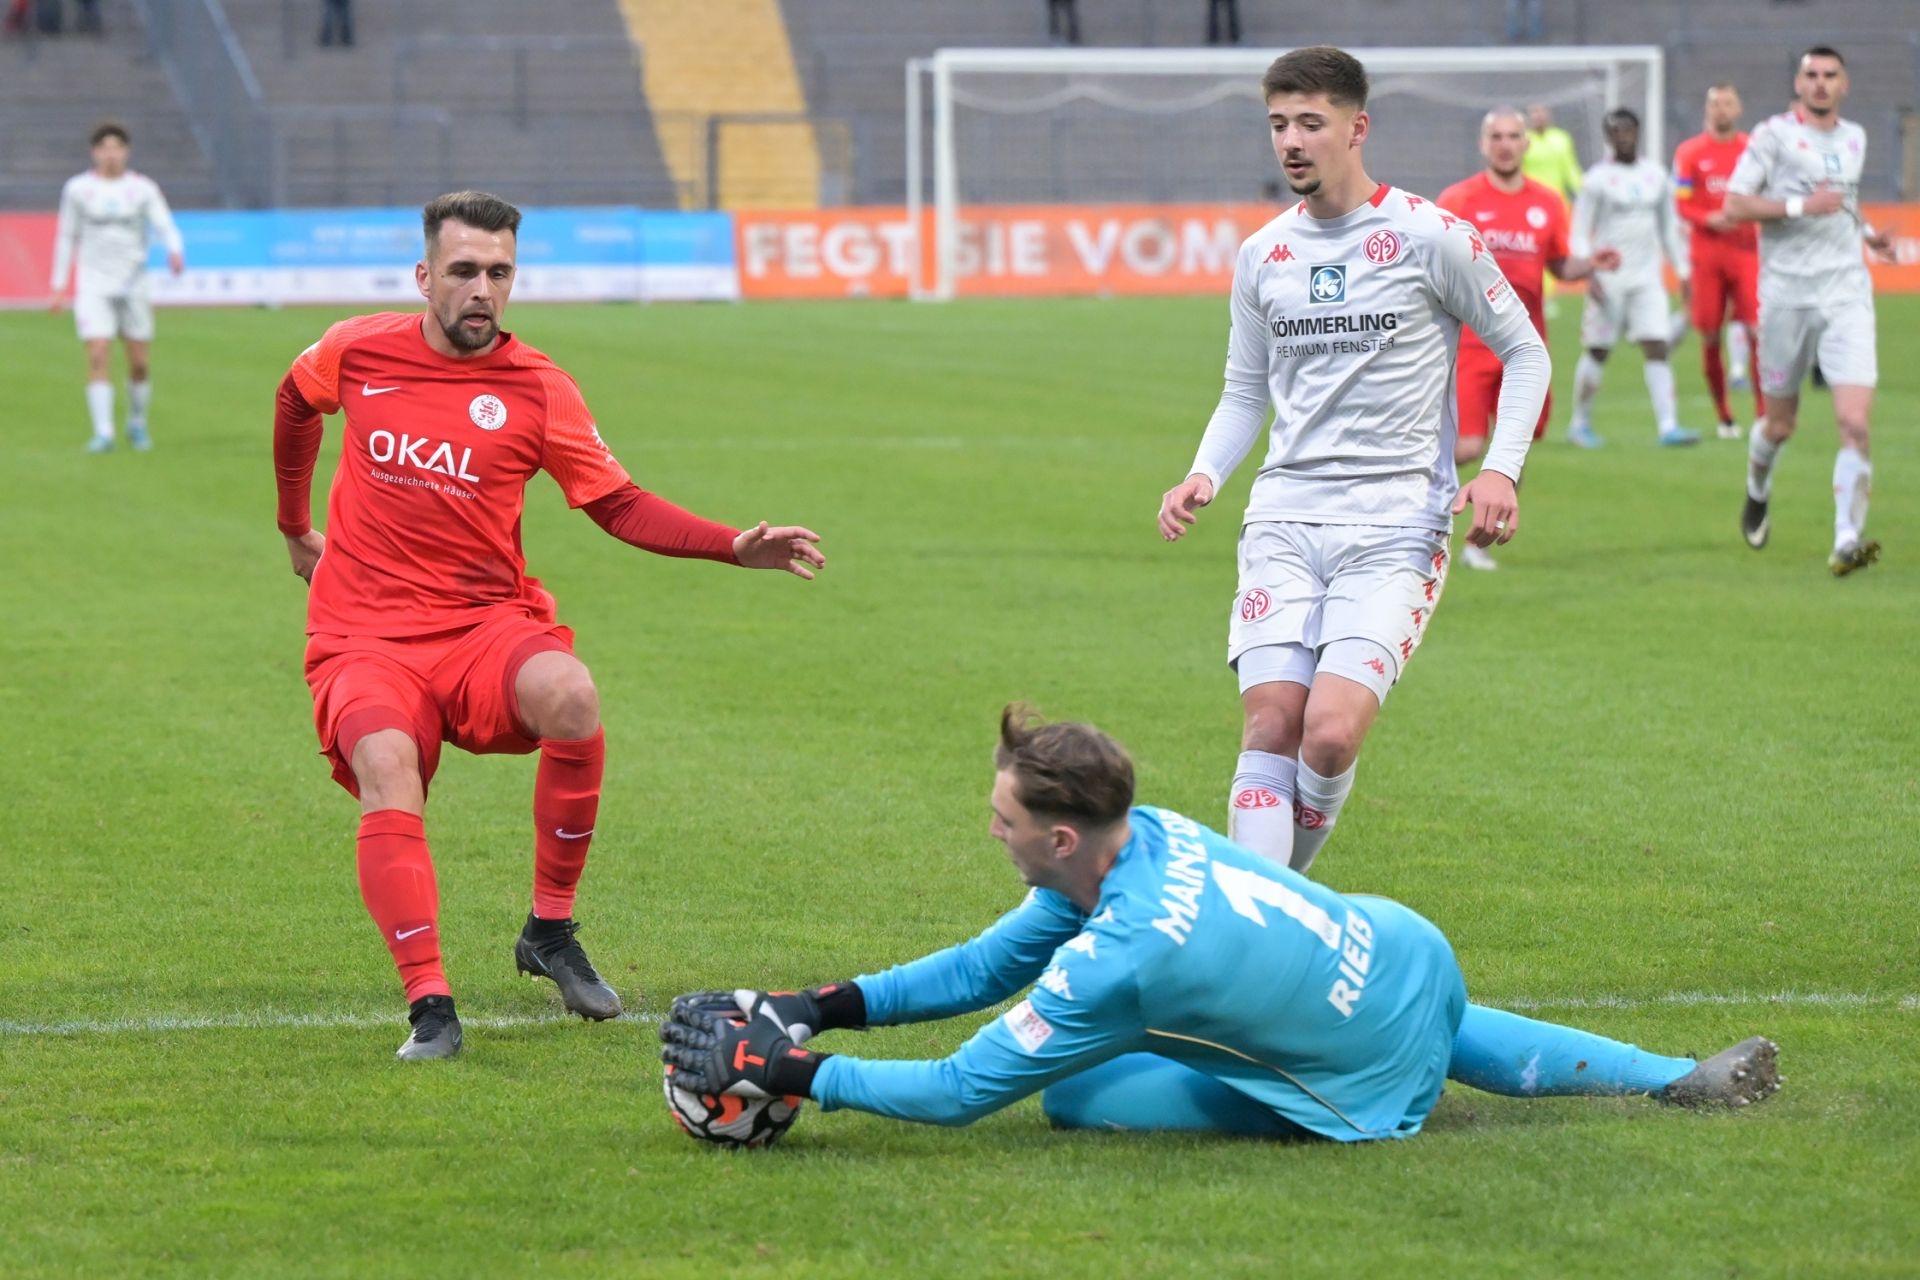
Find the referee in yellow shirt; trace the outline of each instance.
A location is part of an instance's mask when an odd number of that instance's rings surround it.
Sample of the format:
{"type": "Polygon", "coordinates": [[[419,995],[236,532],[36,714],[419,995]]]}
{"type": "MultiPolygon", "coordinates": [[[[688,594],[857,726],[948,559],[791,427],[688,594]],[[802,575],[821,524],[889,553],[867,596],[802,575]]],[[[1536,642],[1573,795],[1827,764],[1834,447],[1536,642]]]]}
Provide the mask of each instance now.
{"type": "MultiPolygon", "coordinates": [[[[1582,170],[1574,143],[1567,131],[1553,125],[1550,107],[1543,103],[1530,105],[1527,112],[1529,130],[1528,145],[1520,160],[1524,177],[1540,182],[1558,193],[1570,209],[1581,184],[1582,170]]],[[[1544,282],[1548,312],[1552,312],[1556,282],[1549,272],[1544,282]]]]}

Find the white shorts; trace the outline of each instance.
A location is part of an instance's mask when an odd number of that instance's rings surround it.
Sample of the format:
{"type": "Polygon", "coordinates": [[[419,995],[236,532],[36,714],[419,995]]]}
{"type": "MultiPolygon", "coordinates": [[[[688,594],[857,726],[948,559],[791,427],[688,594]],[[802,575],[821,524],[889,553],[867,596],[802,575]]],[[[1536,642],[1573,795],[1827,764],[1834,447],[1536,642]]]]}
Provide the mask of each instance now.
{"type": "MultiPolygon", "coordinates": [[[[1288,522],[1255,522],[1244,527],[1240,541],[1240,580],[1230,620],[1228,662],[1238,671],[1247,651],[1268,646],[1297,646],[1319,656],[1331,642],[1352,639],[1372,641],[1384,652],[1381,692],[1396,682],[1419,644],[1442,591],[1449,565],[1448,534],[1443,531],[1367,525],[1316,525],[1288,522]]],[[[1273,663],[1259,662],[1248,666],[1273,671],[1273,663]]]]}
{"type": "Polygon", "coordinates": [[[1581,345],[1586,348],[1609,349],[1619,341],[1642,342],[1671,340],[1671,325],[1669,299],[1663,283],[1657,276],[1643,279],[1620,279],[1604,282],[1602,286],[1603,299],[1597,302],[1590,287],[1583,310],[1581,328],[1581,345]]]}
{"type": "Polygon", "coordinates": [[[1874,387],[1877,382],[1877,365],[1875,311],[1872,295],[1822,307],[1801,307],[1760,304],[1758,344],[1762,393],[1779,397],[1794,397],[1816,358],[1828,385],[1874,387]]]}
{"type": "Polygon", "coordinates": [[[149,297],[143,291],[119,296],[84,292],[74,295],[74,317],[79,338],[84,341],[112,339],[117,336],[128,340],[150,342],[154,333],[153,312],[149,297]]]}

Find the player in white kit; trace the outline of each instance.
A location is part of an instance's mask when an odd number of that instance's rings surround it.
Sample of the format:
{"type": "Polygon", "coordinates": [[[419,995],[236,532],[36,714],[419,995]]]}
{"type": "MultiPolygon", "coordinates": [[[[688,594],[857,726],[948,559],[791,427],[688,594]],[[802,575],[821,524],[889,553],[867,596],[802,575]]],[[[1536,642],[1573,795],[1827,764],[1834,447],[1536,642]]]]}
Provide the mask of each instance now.
{"type": "Polygon", "coordinates": [[[1670,311],[1661,265],[1663,255],[1679,277],[1684,294],[1690,274],[1689,259],[1674,208],[1674,194],[1668,170],[1651,160],[1638,158],[1640,123],[1634,112],[1616,108],[1603,121],[1613,157],[1587,170],[1574,210],[1570,247],[1576,256],[1591,256],[1596,243],[1617,249],[1623,263],[1618,270],[1594,273],[1583,312],[1581,340],[1584,351],[1575,371],[1573,412],[1567,436],[1571,443],[1592,449],[1603,444],[1591,426],[1591,408],[1602,382],[1602,368],[1616,342],[1622,338],[1640,345],[1644,358],[1644,379],[1653,406],[1659,444],[1671,446],[1697,445],[1699,434],[1679,427],[1669,349],[1685,332],[1685,313],[1676,319],[1670,311]]]}
{"type": "Polygon", "coordinates": [[[1370,127],[1365,70],[1350,54],[1320,46],[1277,58],[1263,80],[1274,149],[1298,202],[1243,244],[1236,259],[1224,390],[1186,478],[1163,496],[1158,527],[1168,542],[1179,538],[1250,450],[1274,406],[1269,447],[1252,489],[1241,535],[1239,588],[1232,607],[1228,652],[1242,695],[1245,732],[1230,795],[1230,837],[1275,861],[1305,871],[1325,841],[1350,790],[1361,742],[1424,634],[1446,579],[1451,516],[1473,505],[1470,544],[1506,543],[1519,529],[1515,488],[1547,393],[1551,361],[1523,306],[1470,221],[1367,176],[1361,154],[1370,127]],[[1505,365],[1491,444],[1478,475],[1462,489],[1455,468],[1454,360],[1464,322],[1505,365]]]}
{"type": "Polygon", "coordinates": [[[1749,438],[1749,473],[1741,529],[1750,547],[1763,548],[1768,540],[1771,473],[1781,447],[1796,429],[1800,384],[1816,358],[1831,388],[1840,444],[1834,467],[1835,535],[1828,567],[1838,577],[1873,563],[1880,545],[1863,537],[1870,489],[1869,419],[1877,373],[1874,301],[1862,244],[1891,259],[1892,237],[1866,225],[1859,210],[1858,187],[1868,141],[1863,127],[1838,116],[1849,86],[1843,59],[1834,49],[1819,45],[1803,54],[1794,81],[1800,104],[1792,112],[1772,117],[1756,128],[1728,186],[1726,211],[1731,218],[1760,223],[1760,376],[1767,412],[1749,438]]]}
{"type": "Polygon", "coordinates": [[[51,285],[54,310],[59,310],[71,271],[75,274],[74,308],[77,332],[86,349],[88,366],[86,396],[93,430],[88,450],[102,453],[114,447],[113,387],[109,365],[114,337],[124,342],[128,363],[127,433],[134,449],[150,448],[147,419],[150,400],[149,355],[154,325],[147,278],[150,230],[158,235],[168,254],[169,268],[177,275],[184,269],[183,246],[165,199],[152,179],[128,169],[130,142],[126,127],[110,121],[95,128],[91,136],[93,168],[68,180],[61,194],[51,285]]]}

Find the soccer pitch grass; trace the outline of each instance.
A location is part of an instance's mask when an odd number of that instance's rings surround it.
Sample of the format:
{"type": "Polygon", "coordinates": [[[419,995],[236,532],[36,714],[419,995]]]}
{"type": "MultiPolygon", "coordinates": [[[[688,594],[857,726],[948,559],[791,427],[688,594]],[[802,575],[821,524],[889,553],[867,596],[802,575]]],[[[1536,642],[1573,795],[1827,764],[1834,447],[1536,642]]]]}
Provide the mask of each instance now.
{"type": "MultiPolygon", "coordinates": [[[[1677,1052],[1708,1053],[1753,1032],[1777,1039],[1787,1088],[1743,1114],[1683,1114],[1640,1100],[1508,1100],[1451,1088],[1418,1140],[1351,1147],[1050,1131],[1033,1099],[959,1132],[809,1108],[781,1148],[731,1157],[694,1147],[663,1108],[652,1019],[687,988],[814,983],[886,966],[972,935],[1023,893],[985,826],[995,716],[1010,697],[1102,724],[1137,753],[1142,797],[1220,826],[1240,721],[1222,650],[1249,465],[1179,546],[1153,532],[1158,495],[1181,476],[1218,390],[1225,303],[1196,301],[516,308],[513,327],[577,375],[611,445],[641,483],[716,518],[798,520],[822,531],[831,564],[817,583],[648,557],[608,539],[541,478],[530,491],[524,542],[601,684],[611,761],[580,912],[588,948],[638,1016],[592,1027],[561,1017],[553,988],[516,977],[510,951],[529,897],[531,761],[446,755],[429,807],[448,966],[469,1031],[461,1060],[406,1067],[399,986],[354,885],[354,807],[316,756],[301,666],[303,598],[272,522],[271,395],[289,360],[341,311],[172,311],[161,318],[152,455],[85,456],[80,354],[67,316],[0,314],[11,415],[0,445],[0,716],[0,903],[0,1275],[534,1274],[1343,1274],[1717,1276],[1920,1275],[1920,971],[1914,921],[1920,742],[1914,725],[1920,561],[1920,300],[1883,299],[1873,532],[1888,548],[1881,565],[1841,582],[1827,576],[1831,407],[1815,392],[1776,482],[1773,546],[1755,555],[1738,538],[1742,445],[1656,450],[1635,353],[1612,362],[1593,455],[1560,444],[1576,318],[1558,318],[1559,423],[1532,455],[1521,534],[1494,575],[1455,572],[1430,637],[1366,746],[1355,796],[1316,871],[1332,886],[1395,896],[1435,919],[1455,942],[1473,998],[1677,1052]]],[[[945,1054],[978,1018],[823,1039],[823,1049],[895,1057],[945,1054]]],[[[1712,429],[1691,343],[1676,355],[1686,423],[1712,429]]]]}

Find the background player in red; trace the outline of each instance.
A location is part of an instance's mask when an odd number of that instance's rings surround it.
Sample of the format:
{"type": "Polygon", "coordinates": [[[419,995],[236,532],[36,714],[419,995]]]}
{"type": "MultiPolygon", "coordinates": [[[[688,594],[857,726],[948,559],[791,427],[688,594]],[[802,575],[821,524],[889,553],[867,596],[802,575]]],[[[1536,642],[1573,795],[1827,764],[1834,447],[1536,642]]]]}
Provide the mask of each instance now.
{"type": "Polygon", "coordinates": [[[462,1034],[439,953],[437,888],[421,815],[443,740],[475,753],[541,753],[534,794],[535,858],[532,910],[514,950],[520,970],[555,980],[568,1010],[594,1020],[618,1016],[621,1000],[595,971],[576,938],[573,902],[595,824],[605,754],[596,690],[588,670],[571,652],[572,631],[557,624],[555,599],[527,574],[519,537],[525,485],[539,469],[555,477],[567,499],[617,538],[652,552],[788,571],[808,580],[824,561],[811,530],[762,524],[745,532],[703,520],[637,487],[603,443],[575,383],[547,357],[499,328],[514,280],[519,210],[489,194],[461,192],[439,197],[424,209],[425,255],[415,271],[427,312],[364,316],[340,322],[298,357],[279,390],[274,438],[279,514],[295,573],[310,583],[306,664],[320,740],[338,781],[359,798],[358,873],[363,898],[397,965],[410,1006],[411,1033],[397,1054],[404,1059],[446,1058],[460,1050],[462,1034]],[[310,526],[309,490],[325,414],[345,409],[345,439],[329,502],[326,536],[310,526]]]}
{"type": "MultiPolygon", "coordinates": [[[[1733,361],[1732,383],[1737,390],[1749,385],[1748,372],[1753,336],[1757,331],[1758,243],[1754,224],[1732,222],[1723,211],[1727,183],[1748,143],[1748,135],[1736,128],[1743,108],[1735,86],[1723,82],[1710,87],[1706,97],[1704,131],[1680,144],[1674,155],[1673,174],[1677,212],[1689,224],[1692,265],[1691,319],[1700,336],[1705,377],[1718,413],[1718,436],[1723,439],[1742,439],[1747,433],[1735,423],[1727,398],[1728,376],[1723,360],[1721,328],[1729,307],[1734,317],[1728,345],[1733,361]]],[[[1756,413],[1764,416],[1764,400],[1755,386],[1756,413]]]]}
{"type": "MultiPolygon", "coordinates": [[[[1440,206],[1472,223],[1524,304],[1537,332],[1545,340],[1544,293],[1546,271],[1565,281],[1583,280],[1597,268],[1611,270],[1620,265],[1617,251],[1599,248],[1590,259],[1570,255],[1568,214],[1564,201],[1552,188],[1522,175],[1522,160],[1528,148],[1527,118],[1515,107],[1490,111],[1482,123],[1479,146],[1487,166],[1482,172],[1449,187],[1440,197],[1440,206]]],[[[1471,464],[1483,456],[1502,381],[1503,365],[1470,328],[1462,331],[1457,359],[1455,465],[1471,464]]],[[[1464,542],[1461,557],[1470,568],[1491,570],[1499,566],[1487,550],[1464,542]]],[[[1533,433],[1536,441],[1544,434],[1551,409],[1550,394],[1533,433]]]]}

